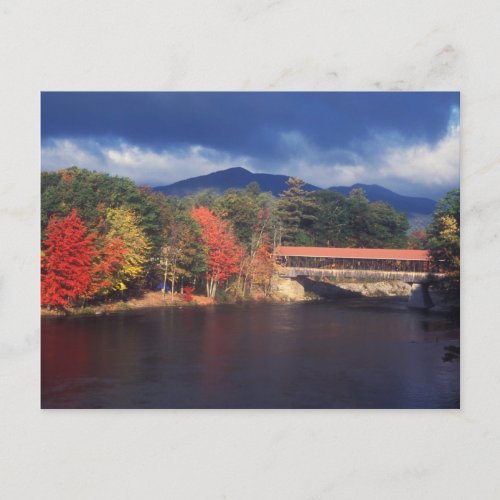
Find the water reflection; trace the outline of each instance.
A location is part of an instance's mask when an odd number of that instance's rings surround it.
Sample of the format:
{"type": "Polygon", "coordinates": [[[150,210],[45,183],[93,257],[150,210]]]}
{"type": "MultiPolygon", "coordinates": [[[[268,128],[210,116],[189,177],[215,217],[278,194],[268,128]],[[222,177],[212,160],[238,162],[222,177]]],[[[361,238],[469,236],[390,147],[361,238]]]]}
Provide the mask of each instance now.
{"type": "Polygon", "coordinates": [[[446,408],[459,407],[459,360],[443,362],[444,346],[459,347],[459,327],[456,319],[408,311],[400,300],[350,299],[336,303],[223,306],[204,308],[181,308],[141,311],[98,317],[46,319],[42,320],[42,406],[48,408],[66,407],[85,408],[446,408]]]}

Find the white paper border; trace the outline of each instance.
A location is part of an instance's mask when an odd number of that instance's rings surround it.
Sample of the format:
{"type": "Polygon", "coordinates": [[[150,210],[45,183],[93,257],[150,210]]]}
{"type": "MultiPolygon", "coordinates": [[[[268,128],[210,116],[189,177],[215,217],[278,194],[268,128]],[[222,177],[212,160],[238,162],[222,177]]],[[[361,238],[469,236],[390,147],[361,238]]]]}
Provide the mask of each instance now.
{"type": "Polygon", "coordinates": [[[500,111],[498,50],[500,17],[499,4],[493,0],[478,3],[426,0],[418,2],[384,1],[148,1],[67,2],[51,0],[43,2],[3,1],[0,5],[1,116],[0,253],[0,467],[2,498],[288,498],[416,498],[499,498],[500,408],[498,400],[500,377],[500,333],[496,316],[500,262],[498,258],[500,168],[497,149],[500,111]],[[38,310],[39,234],[39,103],[41,90],[460,90],[462,135],[462,411],[39,411],[39,314],[38,310]]]}

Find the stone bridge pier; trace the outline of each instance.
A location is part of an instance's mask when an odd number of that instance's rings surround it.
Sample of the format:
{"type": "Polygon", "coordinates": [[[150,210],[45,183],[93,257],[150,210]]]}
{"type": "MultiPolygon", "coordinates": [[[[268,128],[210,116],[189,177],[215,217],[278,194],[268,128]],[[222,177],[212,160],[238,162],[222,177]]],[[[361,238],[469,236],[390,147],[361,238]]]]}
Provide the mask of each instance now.
{"type": "Polygon", "coordinates": [[[430,296],[429,291],[429,283],[412,283],[409,297],[408,302],[408,307],[418,309],[428,309],[434,306],[434,304],[430,296]]]}

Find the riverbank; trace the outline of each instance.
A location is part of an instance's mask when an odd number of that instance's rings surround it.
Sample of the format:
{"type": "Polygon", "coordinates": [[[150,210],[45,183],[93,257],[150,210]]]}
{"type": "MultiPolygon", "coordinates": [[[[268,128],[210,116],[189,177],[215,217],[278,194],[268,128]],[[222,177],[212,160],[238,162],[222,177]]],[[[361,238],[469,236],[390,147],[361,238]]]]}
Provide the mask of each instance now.
{"type": "MultiPolygon", "coordinates": [[[[245,299],[231,300],[230,295],[223,303],[251,302],[260,303],[304,302],[314,300],[324,300],[328,301],[345,298],[366,297],[374,298],[393,297],[410,297],[411,286],[406,283],[396,281],[388,282],[342,282],[332,283],[328,281],[318,281],[307,278],[290,279],[277,277],[273,277],[271,284],[271,292],[269,296],[257,295],[245,299]]],[[[41,317],[48,317],[94,315],[98,315],[137,309],[162,308],[185,306],[190,307],[203,307],[213,305],[217,303],[214,299],[201,295],[192,295],[192,302],[187,302],[182,294],[165,295],[160,291],[151,291],[145,293],[142,297],[134,298],[128,300],[97,304],[71,308],[64,310],[53,310],[41,309],[41,317]]],[[[459,308],[459,303],[451,303],[444,297],[435,291],[431,291],[431,298],[434,305],[429,310],[440,312],[452,312],[459,308]]]]}
{"type": "Polygon", "coordinates": [[[41,317],[51,317],[73,315],[97,315],[136,309],[174,307],[181,306],[205,306],[214,304],[214,299],[199,295],[193,295],[191,302],[186,302],[181,294],[174,294],[173,298],[169,293],[165,295],[160,291],[155,292],[151,291],[145,293],[142,297],[134,298],[125,301],[121,301],[91,305],[80,307],[71,308],[64,310],[50,310],[42,308],[41,313],[41,317]]]}
{"type": "MultiPolygon", "coordinates": [[[[64,310],[56,309],[49,310],[45,308],[41,308],[41,317],[48,317],[80,316],[87,315],[99,315],[138,309],[144,309],[178,307],[204,307],[213,305],[219,303],[215,299],[207,297],[203,295],[192,295],[192,301],[187,302],[182,294],[175,293],[173,296],[169,293],[165,295],[160,291],[153,291],[145,293],[142,297],[132,298],[125,301],[119,301],[68,308],[64,310]]],[[[303,301],[321,298],[316,296],[308,296],[304,295],[302,287],[296,282],[295,286],[298,291],[302,290],[302,293],[299,292],[290,299],[291,295],[270,294],[270,296],[256,295],[244,299],[232,300],[229,296],[221,303],[237,303],[241,302],[264,303],[279,303],[293,301],[303,301]]]]}

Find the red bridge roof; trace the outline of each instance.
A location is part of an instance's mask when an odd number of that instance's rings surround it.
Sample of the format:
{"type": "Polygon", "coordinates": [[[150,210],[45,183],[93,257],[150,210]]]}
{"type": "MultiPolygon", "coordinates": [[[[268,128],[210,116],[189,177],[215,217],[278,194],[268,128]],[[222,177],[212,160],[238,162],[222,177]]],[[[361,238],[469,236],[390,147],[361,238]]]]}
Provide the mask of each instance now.
{"type": "Polygon", "coordinates": [[[393,249],[367,248],[343,248],[321,247],[301,247],[281,246],[277,248],[277,254],[283,256],[311,257],[334,258],[361,259],[401,260],[426,261],[430,260],[429,252],[425,250],[393,249]]]}

